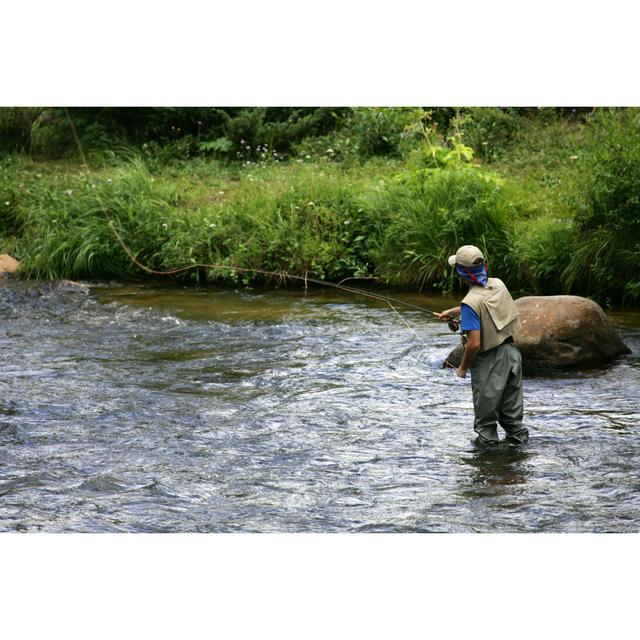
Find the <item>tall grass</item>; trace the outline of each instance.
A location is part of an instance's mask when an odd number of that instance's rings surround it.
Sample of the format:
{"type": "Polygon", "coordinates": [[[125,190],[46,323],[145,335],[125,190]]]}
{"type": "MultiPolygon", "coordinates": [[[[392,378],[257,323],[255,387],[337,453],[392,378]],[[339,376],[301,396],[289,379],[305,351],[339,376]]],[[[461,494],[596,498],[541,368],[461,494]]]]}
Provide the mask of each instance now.
{"type": "Polygon", "coordinates": [[[65,277],[80,278],[105,277],[123,277],[133,275],[130,261],[118,245],[108,223],[112,219],[117,227],[123,230],[131,243],[143,245],[143,258],[153,260],[155,256],[152,246],[167,240],[167,220],[172,217],[177,197],[171,190],[154,185],[144,167],[137,161],[113,172],[110,178],[92,176],[79,172],[52,180],[40,179],[31,183],[18,204],[18,210],[23,226],[21,245],[24,261],[21,269],[26,276],[45,278],[65,277]]]}
{"type": "Polygon", "coordinates": [[[510,223],[507,204],[503,197],[499,180],[494,176],[467,166],[455,169],[417,170],[389,183],[372,198],[371,211],[377,222],[378,233],[371,240],[371,254],[377,270],[391,284],[416,288],[451,289],[459,282],[445,260],[463,244],[475,244],[483,250],[493,270],[507,279],[510,268],[510,223]]]}
{"type": "MultiPolygon", "coordinates": [[[[151,174],[141,161],[135,160],[95,176],[79,171],[33,180],[15,207],[21,226],[24,275],[45,278],[61,277],[84,278],[132,277],[140,273],[121,248],[108,224],[111,220],[129,247],[146,266],[162,271],[196,263],[219,264],[251,269],[300,274],[335,280],[350,276],[374,275],[391,284],[422,288],[451,286],[451,274],[445,258],[461,244],[475,243],[483,247],[496,266],[505,264],[508,222],[498,179],[471,168],[409,171],[380,183],[381,170],[372,175],[366,166],[347,172],[333,163],[293,164],[277,167],[257,167],[237,180],[204,173],[187,189],[181,180],[151,174]]],[[[230,269],[211,270],[210,279],[234,282],[240,277],[230,269]]],[[[258,274],[242,276],[244,282],[265,279],[258,274]]]]}
{"type": "Polygon", "coordinates": [[[510,283],[513,289],[521,293],[555,295],[569,292],[564,275],[568,260],[575,248],[575,232],[571,216],[560,218],[553,214],[543,214],[536,217],[519,219],[515,222],[512,239],[512,265],[513,271],[510,275],[510,283]]]}
{"type": "Polygon", "coordinates": [[[581,166],[581,198],[577,199],[575,226],[575,246],[564,272],[567,287],[579,292],[589,292],[608,302],[640,301],[640,275],[637,270],[640,257],[640,109],[600,109],[590,119],[588,143],[581,166]]]}
{"type": "Polygon", "coordinates": [[[299,272],[310,272],[322,278],[337,278],[359,274],[366,269],[358,252],[358,194],[350,187],[326,176],[313,176],[308,173],[296,176],[289,188],[274,195],[270,189],[246,190],[237,206],[225,208],[221,216],[222,231],[225,238],[234,238],[227,245],[230,256],[238,263],[248,266],[262,266],[270,270],[281,270],[299,272]]]}
{"type": "MultiPolygon", "coordinates": [[[[364,182],[362,176],[344,176],[335,166],[323,169],[292,166],[275,180],[268,175],[261,179],[248,174],[226,194],[217,181],[209,192],[201,184],[196,187],[197,199],[190,192],[177,189],[175,182],[152,175],[141,161],[136,160],[97,178],[82,172],[54,178],[33,180],[16,204],[15,213],[20,222],[22,233],[20,245],[25,258],[22,271],[25,276],[44,278],[65,277],[84,278],[132,277],[140,273],[122,249],[109,225],[110,220],[141,262],[154,269],[167,270],[195,263],[210,263],[272,271],[283,271],[325,278],[338,278],[366,273],[368,268],[360,250],[363,238],[358,229],[362,212],[359,202],[359,185],[364,182]]],[[[212,278],[235,281],[238,277],[232,270],[217,270],[210,274],[212,278]]]]}

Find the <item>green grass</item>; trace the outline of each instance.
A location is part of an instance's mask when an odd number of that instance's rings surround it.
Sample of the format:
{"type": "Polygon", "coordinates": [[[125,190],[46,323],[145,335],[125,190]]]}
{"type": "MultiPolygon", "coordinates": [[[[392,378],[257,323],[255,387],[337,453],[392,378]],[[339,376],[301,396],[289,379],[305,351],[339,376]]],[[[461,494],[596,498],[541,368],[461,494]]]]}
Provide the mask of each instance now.
{"type": "Polygon", "coordinates": [[[369,204],[371,215],[376,221],[376,233],[371,234],[370,243],[372,258],[384,280],[391,284],[422,290],[432,288],[451,290],[459,281],[447,264],[447,257],[455,252],[461,244],[475,244],[481,247],[492,266],[504,273],[508,267],[510,218],[499,178],[469,166],[456,169],[420,170],[411,172],[389,183],[372,197],[369,204]]]}
{"type": "Polygon", "coordinates": [[[491,168],[508,180],[510,187],[510,198],[514,207],[525,212],[532,212],[536,215],[547,214],[563,215],[574,207],[574,200],[579,194],[579,178],[581,162],[585,153],[586,137],[585,125],[581,122],[556,116],[540,118],[521,118],[521,125],[514,143],[507,152],[490,164],[491,168]]]}
{"type": "MultiPolygon", "coordinates": [[[[49,278],[60,277],[85,278],[132,277],[141,273],[123,251],[109,225],[110,220],[139,260],[153,269],[168,270],[195,263],[226,264],[239,267],[339,278],[367,271],[358,252],[359,193],[371,182],[365,166],[346,173],[342,167],[329,163],[311,165],[294,163],[284,166],[256,166],[240,172],[215,162],[201,162],[193,166],[171,167],[152,174],[139,159],[89,174],[80,167],[70,165],[57,172],[50,164],[45,175],[34,162],[15,160],[4,164],[5,176],[1,198],[7,198],[12,219],[11,232],[11,247],[23,257],[22,273],[28,277],[49,278]],[[15,189],[16,178],[22,180],[15,189]]],[[[235,281],[238,275],[228,270],[211,271],[212,278],[235,281]]]]}

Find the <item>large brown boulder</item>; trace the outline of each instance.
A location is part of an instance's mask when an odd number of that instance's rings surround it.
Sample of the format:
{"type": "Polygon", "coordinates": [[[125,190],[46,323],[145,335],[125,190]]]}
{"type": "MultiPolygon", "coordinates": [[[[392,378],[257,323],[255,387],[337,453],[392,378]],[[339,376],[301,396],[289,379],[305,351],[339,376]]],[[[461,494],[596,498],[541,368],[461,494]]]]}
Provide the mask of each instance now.
{"type": "Polygon", "coordinates": [[[0,278],[9,276],[15,273],[19,266],[20,262],[11,256],[7,254],[0,254],[0,278]]]}
{"type": "MultiPolygon", "coordinates": [[[[521,326],[514,338],[522,354],[524,371],[570,369],[605,365],[621,355],[630,353],[630,349],[625,345],[598,304],[584,297],[559,295],[560,296],[534,296],[519,298],[515,302],[520,314],[521,326]]],[[[459,345],[449,354],[446,363],[458,367],[462,356],[462,350],[459,345]]]]}

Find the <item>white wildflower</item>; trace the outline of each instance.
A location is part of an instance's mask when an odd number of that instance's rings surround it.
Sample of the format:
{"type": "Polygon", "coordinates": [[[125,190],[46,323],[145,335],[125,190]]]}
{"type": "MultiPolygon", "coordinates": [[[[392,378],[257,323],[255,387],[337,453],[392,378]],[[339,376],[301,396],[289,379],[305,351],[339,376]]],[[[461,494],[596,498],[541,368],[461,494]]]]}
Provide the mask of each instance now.
{"type": "Polygon", "coordinates": [[[71,189],[69,189],[64,192],[69,196],[71,196],[73,192],[71,189]]]}

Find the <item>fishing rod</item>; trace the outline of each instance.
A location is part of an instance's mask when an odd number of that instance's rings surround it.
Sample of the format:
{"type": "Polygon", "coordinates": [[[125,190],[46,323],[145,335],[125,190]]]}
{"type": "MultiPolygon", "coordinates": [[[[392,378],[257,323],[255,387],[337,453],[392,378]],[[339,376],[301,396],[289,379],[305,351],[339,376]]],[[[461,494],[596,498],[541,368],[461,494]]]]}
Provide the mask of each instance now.
{"type": "MultiPolygon", "coordinates": [[[[393,303],[416,310],[432,314],[443,320],[447,320],[450,330],[457,333],[460,323],[450,316],[444,316],[430,309],[388,296],[363,290],[358,288],[346,286],[341,282],[335,283],[311,277],[306,273],[302,276],[293,274],[283,271],[269,271],[261,269],[240,267],[223,264],[197,263],[165,271],[154,269],[141,262],[128,246],[116,228],[114,220],[110,217],[107,209],[98,192],[95,192],[103,214],[107,220],[108,225],[123,250],[135,265],[151,275],[162,276],[169,276],[195,269],[218,270],[229,270],[242,273],[253,273],[272,277],[287,278],[304,282],[306,287],[309,282],[317,285],[326,286],[385,302],[413,332],[417,336],[412,328],[395,308],[393,303]]],[[[89,174],[91,171],[74,124],[66,106],[64,109],[74,138],[86,170],[89,174]]]]}
{"type": "MultiPolygon", "coordinates": [[[[121,235],[116,228],[113,220],[109,220],[108,224],[121,247],[133,263],[138,267],[151,275],[164,276],[171,276],[194,269],[219,270],[229,270],[241,273],[253,273],[273,277],[278,277],[285,280],[290,279],[304,282],[306,287],[307,283],[330,287],[385,302],[395,311],[393,303],[441,317],[439,313],[427,308],[392,297],[356,288],[311,277],[307,274],[303,275],[291,274],[285,271],[271,271],[255,268],[239,267],[225,264],[197,263],[169,270],[160,270],[154,269],[141,262],[124,241],[121,235]]],[[[459,328],[459,323],[449,316],[445,316],[448,320],[448,326],[453,332],[457,332],[459,328]]]]}

